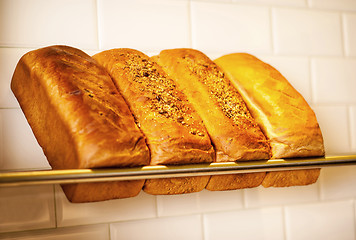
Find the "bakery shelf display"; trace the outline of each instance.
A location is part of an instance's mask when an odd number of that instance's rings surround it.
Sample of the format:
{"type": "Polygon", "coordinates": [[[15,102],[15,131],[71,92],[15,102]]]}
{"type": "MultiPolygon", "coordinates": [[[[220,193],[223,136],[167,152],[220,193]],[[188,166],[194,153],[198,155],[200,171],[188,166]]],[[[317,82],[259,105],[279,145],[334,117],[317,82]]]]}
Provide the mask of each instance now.
{"type": "Polygon", "coordinates": [[[52,169],[48,171],[1,173],[1,186],[60,183],[68,201],[79,203],[134,197],[142,190],[152,195],[183,194],[197,192],[204,190],[221,191],[259,187],[279,187],[302,186],[315,183],[319,176],[321,167],[349,164],[355,162],[355,156],[325,156],[323,137],[315,114],[303,97],[276,68],[247,53],[235,53],[223,56],[214,61],[202,52],[194,49],[182,48],[162,50],[158,55],[150,57],[138,50],[125,48],[110,49],[90,56],[79,49],[68,46],[56,45],[31,51],[22,56],[17,65],[11,81],[11,88],[28,122],[52,169]]]}
{"type": "Polygon", "coordinates": [[[115,181],[135,180],[163,178],[220,175],[229,174],[277,171],[282,171],[342,166],[352,165],[356,165],[356,154],[351,155],[336,155],[312,158],[294,159],[280,159],[240,162],[225,162],[205,164],[198,164],[171,166],[164,166],[162,165],[131,168],[113,168],[91,169],[46,170],[25,171],[17,172],[0,172],[0,187],[48,184],[66,184],[73,183],[115,181]]]}

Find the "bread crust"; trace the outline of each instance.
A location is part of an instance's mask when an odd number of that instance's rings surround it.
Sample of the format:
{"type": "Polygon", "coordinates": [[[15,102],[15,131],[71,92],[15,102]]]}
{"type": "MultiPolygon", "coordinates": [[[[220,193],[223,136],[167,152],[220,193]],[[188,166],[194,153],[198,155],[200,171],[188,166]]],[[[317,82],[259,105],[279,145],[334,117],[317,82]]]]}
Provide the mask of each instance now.
{"type": "Polygon", "coordinates": [[[320,174],[320,169],[310,169],[308,170],[291,170],[281,171],[271,172],[267,173],[262,183],[262,186],[267,187],[280,187],[301,186],[308,185],[312,184],[316,182],[320,174]]]}
{"type": "Polygon", "coordinates": [[[167,194],[171,195],[189,193],[202,191],[206,186],[211,176],[197,176],[195,177],[179,177],[175,178],[153,179],[148,179],[145,183],[143,189],[146,193],[157,195],[167,195],[167,194]]]}
{"type": "Polygon", "coordinates": [[[215,61],[225,72],[230,78],[235,87],[238,89],[256,121],[259,125],[271,144],[272,154],[272,158],[308,157],[309,156],[321,156],[325,155],[322,135],[315,114],[301,94],[297,92],[289,82],[276,69],[253,56],[249,54],[241,53],[236,53],[223,56],[215,60],[215,61]]]}
{"type": "Polygon", "coordinates": [[[154,58],[174,80],[186,95],[201,117],[208,131],[217,153],[217,157],[216,161],[221,162],[241,160],[245,160],[268,159],[270,152],[269,144],[260,129],[251,116],[245,104],[240,95],[232,85],[225,75],[216,64],[200,51],[192,49],[171,49],[162,51],[154,58]]]}
{"type": "MultiPolygon", "coordinates": [[[[303,97],[293,87],[278,70],[249,54],[243,53],[235,53],[220,57],[214,61],[225,71],[230,78],[235,87],[238,89],[256,121],[259,125],[271,144],[272,158],[291,158],[317,156],[322,156],[325,154],[322,134],[315,115],[313,111],[303,97]]],[[[277,186],[304,185],[315,182],[315,176],[319,176],[319,171],[313,170],[308,174],[309,169],[301,171],[269,172],[266,177],[262,185],[266,187],[277,186]],[[275,183],[277,179],[284,179],[279,184],[275,183]]]]}
{"type": "Polygon", "coordinates": [[[252,188],[260,186],[264,179],[267,173],[263,172],[259,172],[257,173],[252,173],[232,174],[220,175],[212,176],[208,183],[206,187],[207,190],[214,191],[221,191],[232,190],[248,188],[252,188]]]}
{"type": "MultiPolygon", "coordinates": [[[[135,117],[137,123],[142,131],[146,136],[151,155],[151,165],[166,164],[180,164],[203,163],[213,162],[215,158],[215,153],[210,141],[208,134],[199,116],[188,101],[184,94],[180,91],[176,85],[156,63],[143,53],[132,49],[113,49],[96,54],[93,56],[109,73],[117,87],[124,97],[135,117]]],[[[152,194],[171,194],[171,187],[163,183],[167,180],[150,180],[145,183],[144,190],[152,194]],[[152,187],[158,181],[160,188],[152,187]]],[[[208,179],[199,177],[199,181],[203,181],[203,184],[197,184],[204,187],[198,189],[188,185],[184,188],[179,188],[174,194],[192,191],[199,191],[203,189],[207,183],[208,179]]]]}
{"type": "MultiPolygon", "coordinates": [[[[181,88],[202,118],[214,145],[217,154],[216,161],[221,162],[241,160],[245,160],[268,159],[270,152],[268,142],[250,114],[239,94],[216,64],[200,51],[189,49],[172,49],[161,51],[160,55],[153,57],[175,81],[181,88]]],[[[229,190],[259,186],[265,173],[261,174],[246,174],[242,175],[238,174],[217,176],[212,176],[205,189],[212,190],[229,190]],[[248,179],[249,181],[243,182],[248,179]]]]}
{"type": "MultiPolygon", "coordinates": [[[[145,165],[149,164],[149,151],[143,135],[135,124],[134,119],[122,97],[116,89],[109,75],[90,56],[75,48],[64,46],[50,46],[26,53],[20,60],[15,70],[11,83],[11,87],[32,129],[37,140],[53,169],[87,168],[106,167],[127,167],[145,165]]],[[[105,196],[98,197],[107,199],[113,197],[113,193],[107,192],[105,196]]],[[[88,192],[91,185],[88,183],[88,192]]],[[[83,196],[82,201],[87,201],[83,196]]]]}

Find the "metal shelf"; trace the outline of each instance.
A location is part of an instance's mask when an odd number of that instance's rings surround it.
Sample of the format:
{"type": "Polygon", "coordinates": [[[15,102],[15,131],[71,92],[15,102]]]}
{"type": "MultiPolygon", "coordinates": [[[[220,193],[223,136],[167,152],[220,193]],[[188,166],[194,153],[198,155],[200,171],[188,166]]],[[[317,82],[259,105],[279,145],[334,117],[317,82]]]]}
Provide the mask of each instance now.
{"type": "Polygon", "coordinates": [[[177,166],[148,166],[132,168],[116,168],[94,169],[80,169],[58,170],[42,170],[13,172],[0,172],[0,187],[49,184],[65,184],[72,183],[95,182],[131,180],[147,179],[196,176],[229,174],[259,172],[293,170],[319,168],[337,166],[356,165],[356,154],[354,155],[339,155],[322,157],[291,159],[279,159],[255,161],[237,162],[228,162],[205,164],[179,165],[177,166]]]}

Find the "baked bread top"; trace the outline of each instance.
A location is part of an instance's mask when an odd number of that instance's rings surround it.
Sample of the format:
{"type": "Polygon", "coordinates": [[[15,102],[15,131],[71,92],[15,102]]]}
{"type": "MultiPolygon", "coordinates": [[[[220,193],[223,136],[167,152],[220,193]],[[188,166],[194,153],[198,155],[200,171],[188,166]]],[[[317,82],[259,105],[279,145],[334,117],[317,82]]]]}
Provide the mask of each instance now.
{"type": "Polygon", "coordinates": [[[251,115],[240,95],[217,65],[202,52],[192,49],[172,49],[161,51],[155,59],[164,69],[182,90],[188,98],[201,117],[206,127],[211,138],[217,153],[217,161],[253,160],[260,159],[268,159],[270,156],[270,150],[269,145],[265,137],[251,115]]]}
{"type": "Polygon", "coordinates": [[[110,167],[110,166],[125,167],[149,164],[149,152],[143,135],[135,124],[134,119],[126,103],[116,88],[107,72],[101,67],[90,56],[75,48],[64,46],[51,46],[32,51],[24,55],[20,60],[15,70],[11,83],[11,87],[31,127],[49,162],[54,169],[79,168],[110,167]]]}
{"type": "Polygon", "coordinates": [[[321,156],[325,154],[322,135],[315,114],[303,97],[293,87],[278,70],[249,54],[243,53],[235,53],[220,57],[215,61],[224,71],[232,81],[233,85],[238,89],[256,121],[259,125],[269,140],[271,145],[273,158],[305,157],[312,156],[321,156]]]}
{"type": "Polygon", "coordinates": [[[183,164],[207,162],[213,162],[215,155],[210,139],[201,119],[188,101],[186,97],[175,84],[158,65],[142,52],[131,49],[113,49],[96,54],[92,57],[109,72],[117,87],[124,97],[136,119],[138,125],[147,138],[147,142],[151,153],[151,165],[164,164],[183,164]]]}

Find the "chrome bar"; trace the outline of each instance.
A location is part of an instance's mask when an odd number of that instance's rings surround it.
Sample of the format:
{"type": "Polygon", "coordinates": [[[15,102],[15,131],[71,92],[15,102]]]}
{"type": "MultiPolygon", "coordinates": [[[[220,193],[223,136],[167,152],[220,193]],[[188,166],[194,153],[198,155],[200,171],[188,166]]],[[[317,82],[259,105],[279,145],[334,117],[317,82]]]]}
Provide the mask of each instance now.
{"type": "Polygon", "coordinates": [[[258,172],[280,171],[318,168],[353,165],[356,165],[356,155],[337,155],[332,156],[296,159],[278,159],[254,161],[236,162],[226,162],[206,164],[179,165],[175,166],[147,166],[131,168],[116,168],[94,169],[80,169],[58,170],[43,170],[12,172],[0,172],[0,187],[20,186],[27,185],[56,184],[115,181],[147,179],[198,176],[213,175],[232,174],[258,172]]]}

